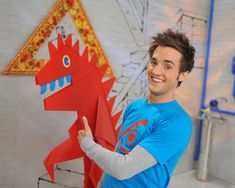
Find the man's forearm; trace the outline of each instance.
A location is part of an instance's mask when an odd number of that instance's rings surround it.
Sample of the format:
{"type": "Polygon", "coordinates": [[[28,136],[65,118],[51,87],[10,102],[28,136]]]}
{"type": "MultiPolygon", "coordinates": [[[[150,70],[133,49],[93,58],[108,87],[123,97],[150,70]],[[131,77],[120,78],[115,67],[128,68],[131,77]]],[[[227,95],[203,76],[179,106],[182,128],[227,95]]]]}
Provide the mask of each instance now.
{"type": "Polygon", "coordinates": [[[85,136],[80,145],[82,150],[84,151],[89,158],[93,160],[107,173],[116,178],[120,180],[127,179],[139,173],[156,164],[157,163],[156,159],[143,148],[140,146],[136,146],[129,154],[125,155],[110,151],[95,143],[90,136],[85,136]]]}

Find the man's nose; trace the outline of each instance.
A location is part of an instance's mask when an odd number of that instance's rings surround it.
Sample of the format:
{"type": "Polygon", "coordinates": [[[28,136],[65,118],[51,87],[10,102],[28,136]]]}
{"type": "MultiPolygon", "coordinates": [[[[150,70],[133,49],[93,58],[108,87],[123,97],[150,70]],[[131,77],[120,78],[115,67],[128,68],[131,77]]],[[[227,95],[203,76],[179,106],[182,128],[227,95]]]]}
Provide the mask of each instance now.
{"type": "Polygon", "coordinates": [[[163,67],[162,66],[158,64],[158,66],[157,64],[154,68],[153,66],[152,72],[155,74],[159,74],[163,73],[163,67]]]}

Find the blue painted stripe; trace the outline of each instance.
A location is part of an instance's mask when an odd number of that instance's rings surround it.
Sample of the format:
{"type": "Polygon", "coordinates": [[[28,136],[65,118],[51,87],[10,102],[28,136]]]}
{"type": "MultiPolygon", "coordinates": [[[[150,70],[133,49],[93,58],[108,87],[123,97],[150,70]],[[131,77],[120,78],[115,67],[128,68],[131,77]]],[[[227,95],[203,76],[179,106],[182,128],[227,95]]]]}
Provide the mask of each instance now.
{"type": "MultiPolygon", "coordinates": [[[[207,42],[206,55],[206,59],[204,72],[203,83],[202,91],[201,104],[200,108],[203,109],[207,108],[206,107],[205,105],[206,89],[207,81],[208,77],[208,73],[209,61],[210,54],[211,38],[212,26],[213,20],[214,4],[214,0],[211,0],[210,3],[210,11],[209,22],[208,29],[207,42]]],[[[198,136],[196,149],[194,157],[194,160],[198,160],[199,159],[200,149],[202,133],[202,130],[203,120],[200,120],[199,125],[198,136]]],[[[200,114],[200,118],[201,117],[203,113],[201,110],[200,114]]]]}
{"type": "Polygon", "coordinates": [[[223,110],[217,109],[211,109],[211,111],[212,111],[225,114],[230,115],[235,115],[235,112],[223,110]]]}

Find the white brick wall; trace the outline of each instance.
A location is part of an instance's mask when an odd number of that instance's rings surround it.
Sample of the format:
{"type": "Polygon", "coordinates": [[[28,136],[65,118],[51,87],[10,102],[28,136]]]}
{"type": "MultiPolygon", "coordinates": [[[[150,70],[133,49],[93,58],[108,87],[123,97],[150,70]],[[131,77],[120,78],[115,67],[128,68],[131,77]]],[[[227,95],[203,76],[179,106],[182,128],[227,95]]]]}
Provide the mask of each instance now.
{"type": "MultiPolygon", "coordinates": [[[[0,182],[0,188],[29,188],[36,187],[37,178],[45,172],[42,162],[44,158],[50,150],[67,137],[67,130],[73,122],[75,118],[75,113],[44,112],[43,107],[42,99],[39,95],[39,89],[34,84],[34,78],[30,76],[1,76],[0,77],[0,182]]],[[[111,65],[116,77],[124,76],[120,80],[120,82],[128,82],[130,75],[135,73],[135,69],[132,69],[131,60],[135,59],[136,66],[140,66],[143,60],[146,64],[146,60],[139,59],[136,57],[143,57],[141,52],[131,56],[130,52],[145,50],[147,45],[139,47],[135,42],[131,34],[130,30],[118,5],[117,0],[82,0],[83,5],[92,24],[111,65]]],[[[7,65],[44,17],[45,17],[52,6],[57,1],[53,0],[14,0],[10,1],[4,0],[0,0],[0,66],[2,67],[7,65]]],[[[149,0],[148,5],[146,36],[148,42],[151,35],[168,27],[173,27],[175,23],[175,17],[180,8],[197,14],[206,17],[208,12],[208,1],[201,0],[197,1],[180,0],[174,1],[149,0]]],[[[192,168],[193,143],[192,143],[178,168],[177,173],[192,168]]],[[[202,70],[197,70],[194,74],[193,78],[201,77],[202,70]]],[[[81,165],[75,161],[71,166],[76,169],[81,169],[81,165]]],[[[191,85],[191,81],[182,86],[182,90],[186,90],[191,85]]],[[[180,101],[189,108],[190,104],[187,104],[184,99],[185,94],[180,101]]],[[[130,91],[138,90],[138,84],[134,84],[130,91]]],[[[193,95],[200,96],[200,90],[193,95]]],[[[130,99],[134,96],[138,97],[140,94],[133,94],[130,99]]],[[[53,186],[49,185],[42,185],[49,188],[53,186]]],[[[193,106],[194,111],[198,110],[193,106]]],[[[145,76],[142,73],[140,77],[145,76]]],[[[143,79],[143,84],[146,84],[143,79]]]]}

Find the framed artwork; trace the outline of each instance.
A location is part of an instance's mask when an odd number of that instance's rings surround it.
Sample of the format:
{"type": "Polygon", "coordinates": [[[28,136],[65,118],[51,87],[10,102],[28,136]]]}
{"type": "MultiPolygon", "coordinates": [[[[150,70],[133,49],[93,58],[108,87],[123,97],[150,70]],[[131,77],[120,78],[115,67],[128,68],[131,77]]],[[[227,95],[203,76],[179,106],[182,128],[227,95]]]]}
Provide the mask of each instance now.
{"type": "Polygon", "coordinates": [[[97,66],[104,64],[108,64],[108,67],[106,73],[109,76],[113,75],[111,68],[93,29],[83,8],[81,4],[80,0],[58,0],[57,2],[28,39],[15,56],[9,64],[2,71],[3,74],[19,74],[23,75],[25,74],[29,75],[33,75],[37,73],[48,61],[48,59],[36,59],[35,56],[47,38],[48,39],[51,35],[52,31],[56,30],[60,30],[60,35],[61,33],[63,37],[63,27],[58,27],[58,24],[66,14],[71,18],[74,25],[79,35],[85,46],[88,46],[89,55],[91,56],[95,53],[97,56],[97,66]]]}

